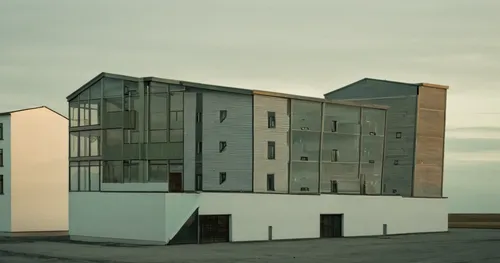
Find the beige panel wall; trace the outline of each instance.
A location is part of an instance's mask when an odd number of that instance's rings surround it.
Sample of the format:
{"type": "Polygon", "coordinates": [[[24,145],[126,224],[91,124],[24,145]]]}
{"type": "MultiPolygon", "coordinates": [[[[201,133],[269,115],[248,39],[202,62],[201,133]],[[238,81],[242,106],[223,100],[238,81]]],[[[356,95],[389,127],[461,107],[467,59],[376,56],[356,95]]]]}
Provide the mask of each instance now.
{"type": "Polygon", "coordinates": [[[288,99],[272,97],[268,96],[254,95],[254,112],[253,116],[254,120],[254,192],[270,192],[267,189],[267,174],[274,174],[275,191],[271,192],[288,193],[288,173],[289,151],[288,138],[289,126],[288,103],[288,99]],[[267,160],[267,146],[268,141],[274,141],[276,144],[276,160],[267,160]],[[276,116],[276,128],[268,128],[268,112],[275,112],[276,116]]]}
{"type": "Polygon", "coordinates": [[[68,229],[68,120],[57,114],[45,108],[29,110],[13,113],[11,123],[12,137],[12,232],[47,231],[64,231],[68,229]]]}
{"type": "Polygon", "coordinates": [[[419,197],[442,197],[443,172],[444,152],[445,123],[446,119],[446,90],[441,88],[435,88],[423,86],[419,88],[418,105],[416,139],[415,166],[413,195],[419,197]]]}

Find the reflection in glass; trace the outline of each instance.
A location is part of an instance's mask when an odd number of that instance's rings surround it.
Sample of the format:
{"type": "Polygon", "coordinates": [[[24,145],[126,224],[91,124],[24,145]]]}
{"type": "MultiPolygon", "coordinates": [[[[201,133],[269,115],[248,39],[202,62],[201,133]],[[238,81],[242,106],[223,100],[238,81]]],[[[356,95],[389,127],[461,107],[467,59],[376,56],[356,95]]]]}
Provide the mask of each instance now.
{"type": "Polygon", "coordinates": [[[296,131],[292,131],[292,161],[319,161],[320,142],[320,138],[321,134],[318,132],[296,131]]]}
{"type": "Polygon", "coordinates": [[[167,130],[153,130],[155,131],[150,131],[150,142],[153,143],[160,143],[167,142],[167,130]]]}
{"type": "Polygon", "coordinates": [[[122,158],[123,136],[123,130],[121,129],[108,129],[104,131],[103,152],[105,153],[106,157],[107,158],[114,159],[118,159],[122,158]]]}
{"type": "Polygon", "coordinates": [[[99,191],[100,179],[100,166],[90,166],[90,191],[99,191]]]}
{"type": "Polygon", "coordinates": [[[151,182],[167,182],[168,167],[167,163],[150,161],[149,166],[149,172],[148,181],[151,182]]]}
{"type": "Polygon", "coordinates": [[[89,143],[90,132],[88,131],[81,131],[79,134],[79,140],[80,144],[79,151],[79,156],[83,157],[88,156],[90,156],[90,141],[89,143]]]}
{"type": "Polygon", "coordinates": [[[140,178],[139,169],[139,161],[125,161],[124,164],[124,183],[134,183],[141,182],[140,178]]]}
{"type": "Polygon", "coordinates": [[[91,156],[100,156],[101,154],[101,130],[92,130],[94,131],[89,131],[90,155],[91,156]]]}
{"type": "Polygon", "coordinates": [[[100,80],[94,84],[89,88],[90,92],[90,98],[93,99],[100,99],[102,96],[102,80],[100,80]]]}
{"type": "Polygon", "coordinates": [[[123,183],[123,162],[121,161],[105,161],[104,164],[103,179],[103,183],[123,183]]]}
{"type": "Polygon", "coordinates": [[[79,168],[77,167],[70,167],[70,191],[78,191],[79,189],[79,175],[78,177],[79,172],[79,168]]]}
{"type": "Polygon", "coordinates": [[[324,131],[327,133],[331,132],[349,134],[360,134],[360,115],[361,109],[358,107],[347,106],[327,103],[325,104],[324,121],[324,131]]]}
{"type": "Polygon", "coordinates": [[[90,187],[89,182],[89,166],[82,166],[80,163],[79,172],[79,176],[80,180],[78,181],[80,182],[79,186],[79,190],[82,191],[89,191],[90,187]]]}
{"type": "Polygon", "coordinates": [[[90,125],[99,125],[100,123],[101,102],[101,101],[102,100],[91,100],[89,106],[90,125]]]}
{"type": "Polygon", "coordinates": [[[183,140],[184,135],[183,131],[185,130],[170,130],[170,142],[182,142],[183,140]]]}
{"type": "Polygon", "coordinates": [[[321,131],[321,115],[322,107],[321,103],[308,101],[296,100],[292,100],[292,129],[298,130],[317,131],[321,131]]]}
{"type": "Polygon", "coordinates": [[[316,193],[318,192],[319,174],[319,167],[318,163],[298,162],[292,162],[292,172],[290,176],[290,191],[296,193],[308,193],[312,192],[316,193]]]}
{"type": "Polygon", "coordinates": [[[69,112],[70,126],[73,127],[77,127],[79,124],[79,104],[77,99],[74,101],[70,102],[69,107],[69,112]]]}
{"type": "Polygon", "coordinates": [[[121,112],[123,108],[123,102],[121,98],[112,98],[110,99],[104,99],[104,103],[106,108],[106,112],[121,112]]]}
{"type": "Polygon", "coordinates": [[[155,129],[168,129],[168,98],[167,94],[150,94],[150,129],[154,130],[155,129]]]}
{"type": "Polygon", "coordinates": [[[360,140],[359,135],[342,134],[328,133],[324,133],[323,139],[322,158],[324,162],[349,162],[358,163],[359,159],[359,144],[360,140]],[[335,161],[332,155],[335,149],[337,152],[335,161]]]}
{"type": "Polygon", "coordinates": [[[123,92],[123,81],[119,79],[109,78],[104,78],[104,82],[103,97],[107,98],[112,97],[118,97],[122,96],[123,92]]]}
{"type": "Polygon", "coordinates": [[[368,135],[372,135],[383,136],[385,131],[385,117],[386,112],[385,110],[375,109],[371,109],[363,108],[363,134],[368,135]]]}
{"type": "Polygon", "coordinates": [[[70,157],[78,157],[79,155],[79,136],[78,132],[70,132],[70,157]]]}

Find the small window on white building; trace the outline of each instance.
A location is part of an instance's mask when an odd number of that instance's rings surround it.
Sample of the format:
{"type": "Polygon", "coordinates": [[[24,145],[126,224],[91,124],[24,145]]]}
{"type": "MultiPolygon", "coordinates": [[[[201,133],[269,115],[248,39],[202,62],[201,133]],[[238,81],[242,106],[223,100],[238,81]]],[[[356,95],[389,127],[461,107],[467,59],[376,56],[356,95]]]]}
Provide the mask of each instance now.
{"type": "Polygon", "coordinates": [[[275,191],[275,183],[274,174],[267,174],[267,191],[275,191]]]}
{"type": "Polygon", "coordinates": [[[219,114],[220,123],[222,123],[227,117],[227,110],[220,110],[220,116],[219,114]]]}
{"type": "Polygon", "coordinates": [[[195,181],[195,190],[198,191],[202,191],[203,189],[202,184],[203,186],[202,174],[196,174],[195,181]]]}
{"type": "Polygon", "coordinates": [[[339,151],[337,149],[333,149],[331,153],[331,161],[333,162],[337,162],[339,157],[339,151]]]}
{"type": "Polygon", "coordinates": [[[4,158],[3,153],[3,149],[0,149],[0,167],[3,167],[4,165],[4,161],[3,163],[4,158]]]}
{"type": "Polygon", "coordinates": [[[4,176],[2,175],[0,175],[0,195],[3,195],[4,193],[4,176]]]}
{"type": "Polygon", "coordinates": [[[273,160],[276,159],[275,142],[273,141],[268,141],[268,149],[267,153],[268,157],[269,160],[273,160]]]}
{"type": "Polygon", "coordinates": [[[266,113],[268,114],[268,128],[276,128],[276,116],[275,112],[270,112],[266,113]]]}
{"type": "Polygon", "coordinates": [[[226,180],[226,172],[220,172],[219,175],[219,184],[222,185],[226,180]]]}
{"type": "Polygon", "coordinates": [[[5,139],[3,137],[3,131],[4,131],[3,127],[3,123],[0,123],[0,140],[1,140],[5,139]]]}
{"type": "Polygon", "coordinates": [[[219,152],[221,153],[226,150],[227,146],[227,142],[225,141],[220,141],[219,144],[219,152]]]}
{"type": "Polygon", "coordinates": [[[338,122],[335,120],[334,119],[331,123],[331,131],[333,132],[337,132],[338,128],[338,122]]]}

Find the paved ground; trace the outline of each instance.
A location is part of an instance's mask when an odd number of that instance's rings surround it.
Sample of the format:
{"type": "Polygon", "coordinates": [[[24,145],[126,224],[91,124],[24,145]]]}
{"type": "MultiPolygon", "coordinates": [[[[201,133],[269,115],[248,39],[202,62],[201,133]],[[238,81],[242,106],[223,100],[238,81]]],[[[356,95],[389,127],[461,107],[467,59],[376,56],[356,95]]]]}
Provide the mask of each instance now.
{"type": "Polygon", "coordinates": [[[349,263],[465,263],[500,263],[500,230],[479,230],[457,229],[449,233],[402,236],[397,236],[386,238],[360,238],[328,239],[304,241],[292,241],[201,245],[191,245],[160,247],[116,247],[70,243],[58,241],[23,241],[7,239],[0,240],[0,263],[97,263],[126,262],[141,263],[158,262],[195,263],[249,263],[253,262],[286,263],[320,263],[324,262],[349,263]]]}

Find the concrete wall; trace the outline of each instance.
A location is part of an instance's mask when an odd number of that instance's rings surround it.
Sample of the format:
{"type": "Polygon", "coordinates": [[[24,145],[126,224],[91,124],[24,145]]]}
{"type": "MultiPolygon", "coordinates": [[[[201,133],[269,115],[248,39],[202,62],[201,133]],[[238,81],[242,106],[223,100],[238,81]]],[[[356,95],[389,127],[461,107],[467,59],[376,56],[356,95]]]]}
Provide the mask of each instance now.
{"type": "Polygon", "coordinates": [[[88,240],[94,240],[98,238],[122,240],[146,240],[152,243],[157,243],[162,244],[166,242],[166,205],[165,194],[159,193],[125,193],[71,192],[69,195],[69,234],[73,239],[88,240]]]}
{"type": "Polygon", "coordinates": [[[293,195],[245,194],[232,194],[229,198],[227,194],[212,193],[201,193],[199,215],[210,214],[231,214],[231,241],[237,241],[268,240],[268,227],[273,226],[273,239],[318,238],[320,229],[320,214],[344,214],[344,236],[367,236],[383,234],[383,224],[387,224],[388,234],[397,234],[427,232],[442,232],[448,230],[448,222],[447,199],[404,198],[397,196],[363,196],[341,195],[317,195],[313,196],[293,195]]]}
{"type": "Polygon", "coordinates": [[[12,232],[41,231],[66,231],[68,227],[68,120],[57,114],[45,108],[36,109],[17,112],[12,114],[11,122],[12,164],[12,193],[12,232]]]}
{"type": "Polygon", "coordinates": [[[252,177],[252,170],[253,164],[252,159],[253,153],[252,140],[253,132],[252,125],[253,121],[252,96],[219,92],[205,92],[203,95],[203,133],[202,137],[203,149],[203,190],[232,191],[251,191],[253,182],[252,177]],[[219,142],[227,141],[227,147],[225,151],[219,153],[219,142]],[[226,181],[220,185],[219,181],[219,172],[226,172],[226,181]],[[227,110],[227,118],[221,123],[219,117],[221,110],[227,110]]]}
{"type": "Polygon", "coordinates": [[[274,180],[275,192],[285,193],[288,192],[289,148],[290,117],[288,113],[288,99],[279,98],[267,96],[254,95],[254,187],[254,192],[267,192],[267,174],[274,174],[274,180]],[[274,141],[276,146],[276,160],[268,160],[267,151],[268,141],[274,141]],[[274,112],[276,117],[276,128],[268,128],[268,112],[274,112]]]}
{"type": "Polygon", "coordinates": [[[3,140],[0,140],[0,149],[3,149],[3,162],[4,166],[0,168],[0,175],[3,175],[4,179],[4,194],[0,196],[0,232],[11,232],[11,133],[11,118],[10,114],[5,116],[0,116],[0,121],[3,125],[3,140]]]}

